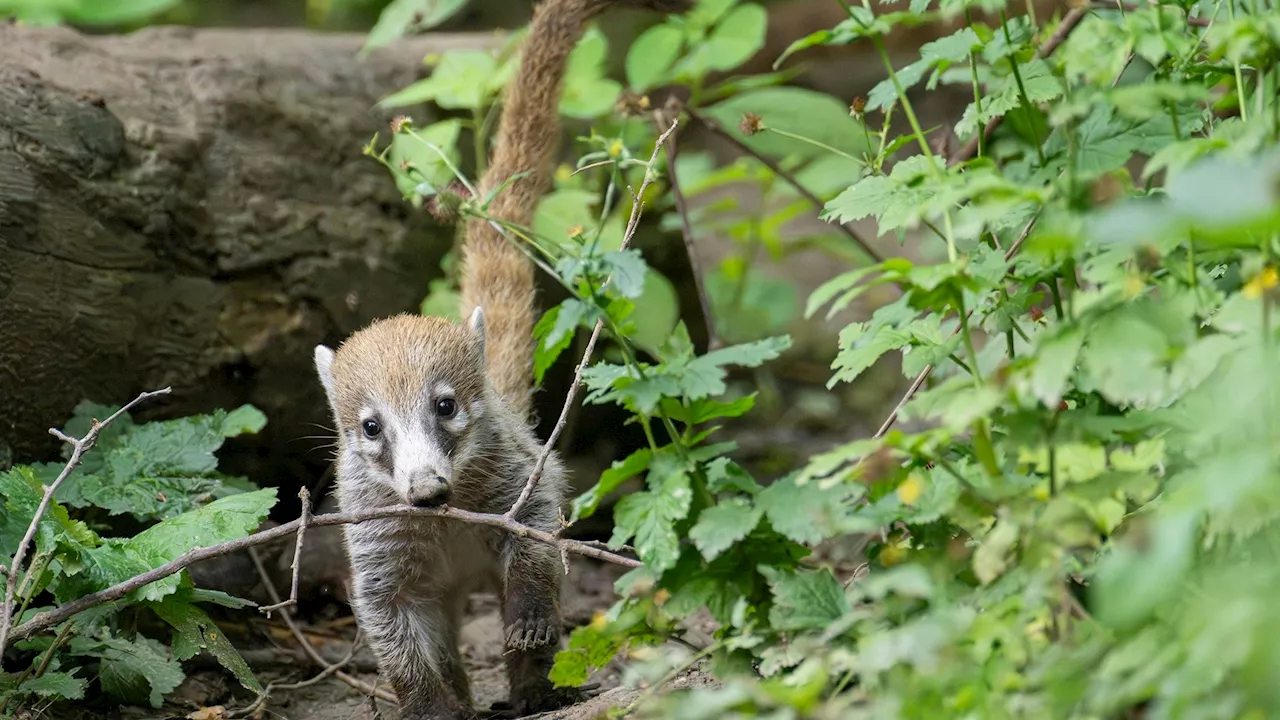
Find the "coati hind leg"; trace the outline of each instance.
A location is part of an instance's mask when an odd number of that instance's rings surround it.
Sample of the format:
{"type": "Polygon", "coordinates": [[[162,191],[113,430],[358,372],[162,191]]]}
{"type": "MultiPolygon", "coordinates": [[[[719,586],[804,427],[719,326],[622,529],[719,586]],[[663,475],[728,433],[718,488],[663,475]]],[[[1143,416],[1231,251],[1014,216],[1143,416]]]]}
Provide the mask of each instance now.
{"type": "Polygon", "coordinates": [[[561,631],[559,604],[560,575],[562,566],[557,551],[546,545],[511,536],[504,549],[504,577],[502,597],[502,607],[506,645],[504,654],[510,691],[510,704],[517,714],[528,714],[553,710],[575,703],[584,697],[579,688],[555,688],[548,676],[558,650],[561,631]]]}

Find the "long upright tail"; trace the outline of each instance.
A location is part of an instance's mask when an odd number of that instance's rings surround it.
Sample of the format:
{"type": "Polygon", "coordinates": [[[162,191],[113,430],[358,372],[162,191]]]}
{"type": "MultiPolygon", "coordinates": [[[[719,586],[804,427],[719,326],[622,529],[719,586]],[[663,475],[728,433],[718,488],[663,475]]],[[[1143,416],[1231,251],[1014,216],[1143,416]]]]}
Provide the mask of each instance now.
{"type": "MultiPolygon", "coordinates": [[[[583,32],[585,23],[595,14],[612,5],[642,7],[668,13],[685,11],[693,0],[543,0],[536,8],[530,30],[524,41],[520,71],[508,87],[491,162],[477,189],[482,197],[517,174],[528,173],[505,187],[489,206],[488,214],[504,221],[526,226],[531,224],[536,202],[550,188],[551,164],[558,149],[561,132],[559,106],[567,60],[583,32]]],[[[464,319],[479,305],[484,313],[487,372],[496,389],[522,418],[530,415],[535,304],[533,267],[522,252],[485,221],[470,219],[462,248],[461,309],[464,319]]]]}

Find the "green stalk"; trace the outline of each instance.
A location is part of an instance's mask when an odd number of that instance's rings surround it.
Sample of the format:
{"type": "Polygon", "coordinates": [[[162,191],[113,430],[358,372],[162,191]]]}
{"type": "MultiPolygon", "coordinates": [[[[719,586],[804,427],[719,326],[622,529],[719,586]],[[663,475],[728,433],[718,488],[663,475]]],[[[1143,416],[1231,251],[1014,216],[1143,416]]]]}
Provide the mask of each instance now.
{"type": "MultiPolygon", "coordinates": [[[[975,106],[978,118],[982,117],[982,99],[977,68],[977,53],[971,49],[969,56],[975,106]]],[[[985,156],[985,134],[982,127],[979,127],[977,137],[978,144],[977,149],[977,157],[985,156]]],[[[966,25],[973,26],[970,10],[966,7],[965,11],[966,25]]],[[[1028,10],[1034,22],[1034,15],[1031,0],[1027,0],[1028,10]]]]}
{"type": "MultiPolygon", "coordinates": [[[[1018,89],[1024,113],[1029,117],[1032,107],[1016,61],[1013,56],[1007,58],[1018,89]]],[[[1042,146],[1042,142],[1035,127],[1034,123],[1028,122],[1028,125],[1035,134],[1035,148],[1040,166],[1045,168],[1046,160],[1042,146]]],[[[1001,13],[1002,28],[1007,43],[1012,46],[1013,42],[1007,26],[1007,16],[1002,8],[1001,13]]]]}
{"type": "Polygon", "coordinates": [[[805,143],[832,153],[855,162],[863,162],[855,157],[843,151],[817,140],[801,135],[769,126],[763,126],[762,130],[805,143]]]}

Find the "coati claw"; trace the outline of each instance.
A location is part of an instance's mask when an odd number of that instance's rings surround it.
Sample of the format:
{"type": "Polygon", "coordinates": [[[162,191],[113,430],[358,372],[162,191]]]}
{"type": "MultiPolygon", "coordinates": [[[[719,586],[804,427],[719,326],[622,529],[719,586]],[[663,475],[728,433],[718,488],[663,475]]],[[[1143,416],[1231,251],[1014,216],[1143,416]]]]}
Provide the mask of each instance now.
{"type": "Polygon", "coordinates": [[[559,624],[554,618],[540,617],[525,617],[517,620],[507,631],[505,641],[507,649],[525,651],[544,646],[559,641],[559,624]]]}

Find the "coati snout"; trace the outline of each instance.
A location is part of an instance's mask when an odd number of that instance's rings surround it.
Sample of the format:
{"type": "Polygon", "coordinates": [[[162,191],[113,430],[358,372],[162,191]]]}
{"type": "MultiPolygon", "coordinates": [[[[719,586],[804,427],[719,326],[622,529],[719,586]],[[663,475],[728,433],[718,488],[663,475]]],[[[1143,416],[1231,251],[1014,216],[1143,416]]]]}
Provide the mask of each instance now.
{"type": "Polygon", "coordinates": [[[409,482],[408,502],[412,505],[425,508],[438,507],[447,503],[451,494],[451,486],[447,479],[433,471],[421,471],[412,475],[409,482]]]}

